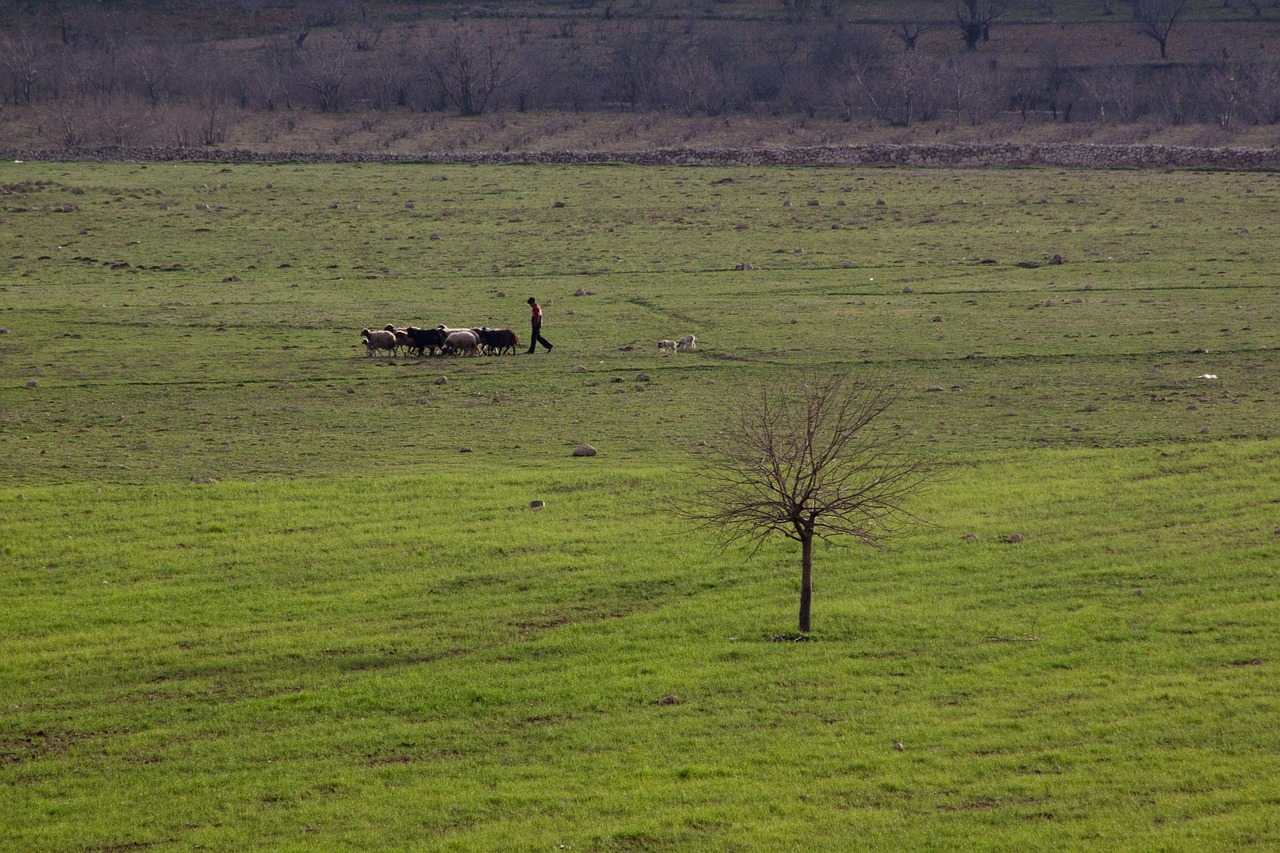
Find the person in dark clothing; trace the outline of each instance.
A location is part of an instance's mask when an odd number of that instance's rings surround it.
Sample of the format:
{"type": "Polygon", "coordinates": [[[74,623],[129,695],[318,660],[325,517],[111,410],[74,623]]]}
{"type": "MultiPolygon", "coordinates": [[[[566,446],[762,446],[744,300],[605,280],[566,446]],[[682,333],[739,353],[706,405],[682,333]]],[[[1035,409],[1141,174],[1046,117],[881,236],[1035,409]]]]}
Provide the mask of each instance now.
{"type": "Polygon", "coordinates": [[[542,310],[535,298],[531,296],[527,301],[531,308],[531,337],[529,347],[527,354],[533,354],[536,348],[536,344],[540,342],[545,347],[548,352],[552,350],[553,345],[541,336],[542,314],[542,310]]]}

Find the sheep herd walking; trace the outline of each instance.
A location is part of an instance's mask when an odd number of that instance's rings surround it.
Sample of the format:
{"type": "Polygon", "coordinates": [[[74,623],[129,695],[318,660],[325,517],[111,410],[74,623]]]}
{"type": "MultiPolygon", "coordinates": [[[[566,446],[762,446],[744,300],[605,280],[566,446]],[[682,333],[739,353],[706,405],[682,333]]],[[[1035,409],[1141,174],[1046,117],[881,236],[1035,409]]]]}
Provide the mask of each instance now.
{"type": "MultiPolygon", "coordinates": [[[[361,338],[367,356],[375,356],[384,351],[394,357],[402,351],[406,354],[427,355],[492,355],[515,354],[521,342],[519,336],[513,330],[484,327],[464,329],[442,326],[426,329],[411,326],[402,328],[389,324],[380,330],[362,329],[361,338]]],[[[658,353],[694,352],[698,349],[696,336],[690,334],[675,340],[661,340],[657,342],[658,353]]]]}
{"type": "Polygon", "coordinates": [[[374,356],[384,351],[394,356],[401,351],[418,355],[488,355],[514,354],[520,343],[518,335],[512,330],[485,327],[465,329],[440,326],[424,329],[413,326],[401,328],[389,324],[381,330],[362,329],[361,335],[367,356],[374,356]]]}

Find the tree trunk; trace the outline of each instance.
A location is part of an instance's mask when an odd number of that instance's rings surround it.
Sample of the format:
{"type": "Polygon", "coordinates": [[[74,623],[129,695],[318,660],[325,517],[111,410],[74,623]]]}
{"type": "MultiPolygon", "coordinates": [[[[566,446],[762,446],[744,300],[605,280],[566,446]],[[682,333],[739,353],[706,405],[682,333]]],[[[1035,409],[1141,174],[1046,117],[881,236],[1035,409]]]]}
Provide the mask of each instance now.
{"type": "Polygon", "coordinates": [[[802,579],[800,599],[799,622],[799,631],[806,634],[810,632],[811,620],[813,532],[805,529],[802,533],[802,579]]]}

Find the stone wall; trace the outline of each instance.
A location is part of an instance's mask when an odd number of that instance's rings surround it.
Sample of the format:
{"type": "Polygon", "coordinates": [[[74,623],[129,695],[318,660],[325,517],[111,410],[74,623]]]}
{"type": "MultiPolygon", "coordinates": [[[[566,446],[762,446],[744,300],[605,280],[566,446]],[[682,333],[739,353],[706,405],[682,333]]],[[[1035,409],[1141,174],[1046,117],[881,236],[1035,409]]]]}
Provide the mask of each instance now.
{"type": "Polygon", "coordinates": [[[461,154],[424,152],[417,154],[295,152],[285,151],[262,152],[239,149],[195,148],[109,148],[53,150],[0,150],[0,159],[23,161],[187,162],[238,163],[296,162],[317,163],[556,164],[626,163],[640,165],[688,165],[901,166],[921,168],[1065,167],[1095,169],[1175,169],[1280,170],[1280,148],[1201,148],[1155,145],[1104,145],[1069,143],[1039,144],[962,144],[902,145],[885,144],[783,148],[674,148],[637,151],[480,152],[461,154]]]}

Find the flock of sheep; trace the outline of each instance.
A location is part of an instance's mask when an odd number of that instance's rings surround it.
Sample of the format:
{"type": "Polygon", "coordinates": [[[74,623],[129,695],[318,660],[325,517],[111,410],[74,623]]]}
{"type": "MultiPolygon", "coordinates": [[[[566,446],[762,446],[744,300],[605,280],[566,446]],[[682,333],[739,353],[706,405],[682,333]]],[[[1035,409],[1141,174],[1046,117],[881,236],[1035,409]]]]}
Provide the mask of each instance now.
{"type": "MultiPolygon", "coordinates": [[[[363,329],[360,334],[367,356],[373,356],[384,350],[394,356],[401,351],[423,355],[481,354],[498,355],[509,353],[514,354],[521,341],[513,330],[484,327],[467,329],[454,329],[442,325],[427,330],[413,326],[401,328],[389,324],[380,330],[363,329]]],[[[675,340],[660,340],[657,344],[658,353],[672,353],[697,350],[697,338],[691,334],[675,340]]]]}
{"type": "Polygon", "coordinates": [[[435,328],[423,329],[413,326],[402,328],[389,324],[380,330],[362,329],[361,334],[367,356],[373,356],[384,350],[394,356],[403,350],[407,353],[415,353],[419,356],[430,355],[470,354],[470,355],[515,353],[520,343],[518,335],[513,330],[488,328],[454,329],[441,325],[435,328]]]}

